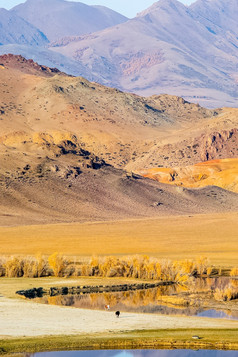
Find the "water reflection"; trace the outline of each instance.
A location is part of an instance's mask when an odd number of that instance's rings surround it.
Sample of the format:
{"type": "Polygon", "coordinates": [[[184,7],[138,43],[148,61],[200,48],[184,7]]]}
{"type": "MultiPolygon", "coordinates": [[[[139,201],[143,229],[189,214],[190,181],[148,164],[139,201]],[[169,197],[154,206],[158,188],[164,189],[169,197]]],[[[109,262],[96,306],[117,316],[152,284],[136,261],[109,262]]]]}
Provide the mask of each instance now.
{"type": "Polygon", "coordinates": [[[197,351],[189,350],[143,350],[123,351],[119,351],[115,350],[111,351],[107,350],[102,350],[98,351],[69,351],[57,352],[41,353],[37,353],[33,356],[38,357],[238,357],[238,351],[228,351],[206,350],[201,350],[197,351]]]}
{"type": "Polygon", "coordinates": [[[128,312],[157,313],[171,315],[201,316],[215,318],[221,318],[238,319],[238,310],[233,312],[229,311],[212,309],[204,310],[203,305],[205,300],[211,299],[212,293],[216,288],[223,288],[229,285],[231,282],[229,278],[198,279],[192,278],[187,286],[175,285],[167,286],[163,286],[156,288],[143,290],[107,293],[98,293],[75,295],[44,296],[43,298],[37,300],[46,304],[70,306],[78,308],[101,310],[105,310],[105,305],[109,305],[111,310],[118,310],[128,312]]]}

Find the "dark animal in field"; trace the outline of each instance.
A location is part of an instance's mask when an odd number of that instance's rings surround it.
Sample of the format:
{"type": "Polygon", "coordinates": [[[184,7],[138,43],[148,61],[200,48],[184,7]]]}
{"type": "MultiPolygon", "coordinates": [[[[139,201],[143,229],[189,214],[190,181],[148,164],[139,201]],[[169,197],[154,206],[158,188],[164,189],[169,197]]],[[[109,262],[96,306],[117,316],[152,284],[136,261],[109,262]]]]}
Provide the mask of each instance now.
{"type": "Polygon", "coordinates": [[[194,339],[200,339],[202,338],[196,335],[195,335],[191,337],[194,339]]]}
{"type": "Polygon", "coordinates": [[[120,315],[120,311],[116,311],[115,314],[117,318],[118,316],[118,319],[120,315]]]}

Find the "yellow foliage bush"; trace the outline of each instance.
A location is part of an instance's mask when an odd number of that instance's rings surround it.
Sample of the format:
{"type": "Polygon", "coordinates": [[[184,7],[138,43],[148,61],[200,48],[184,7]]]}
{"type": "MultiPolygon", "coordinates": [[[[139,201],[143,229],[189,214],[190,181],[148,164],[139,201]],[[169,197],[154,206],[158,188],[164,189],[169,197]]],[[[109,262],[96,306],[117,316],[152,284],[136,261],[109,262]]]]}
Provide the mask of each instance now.
{"type": "Polygon", "coordinates": [[[212,274],[213,268],[212,267],[208,267],[206,272],[208,277],[209,276],[212,274]]]}
{"type": "MultiPolygon", "coordinates": [[[[154,258],[150,258],[145,255],[140,255],[128,256],[119,258],[114,256],[110,256],[102,258],[93,256],[90,261],[76,261],[76,260],[69,262],[60,254],[56,252],[47,259],[41,255],[34,257],[27,257],[21,258],[14,256],[8,258],[4,257],[0,257],[0,276],[15,277],[39,277],[53,275],[57,277],[66,277],[74,275],[79,276],[123,277],[128,278],[134,278],[177,282],[181,284],[188,284],[190,278],[193,276],[206,274],[208,278],[212,273],[214,269],[208,265],[208,260],[203,257],[199,258],[195,261],[190,260],[176,261],[164,260],[160,261],[154,258]]],[[[238,268],[234,268],[230,274],[232,278],[238,276],[238,268]]],[[[230,299],[228,291],[226,297],[230,299]]],[[[217,291],[217,296],[220,294],[217,291]]]]}
{"type": "Polygon", "coordinates": [[[64,272],[67,266],[67,262],[65,258],[60,254],[58,252],[54,252],[48,259],[49,265],[52,270],[53,270],[54,276],[58,277],[63,276],[64,276],[64,272]]]}
{"type": "Polygon", "coordinates": [[[230,276],[233,277],[238,277],[238,268],[236,267],[232,269],[230,273],[230,276]]]}
{"type": "Polygon", "coordinates": [[[238,299],[238,290],[231,286],[228,287],[224,289],[216,289],[214,294],[214,298],[219,301],[228,301],[238,299]]]}

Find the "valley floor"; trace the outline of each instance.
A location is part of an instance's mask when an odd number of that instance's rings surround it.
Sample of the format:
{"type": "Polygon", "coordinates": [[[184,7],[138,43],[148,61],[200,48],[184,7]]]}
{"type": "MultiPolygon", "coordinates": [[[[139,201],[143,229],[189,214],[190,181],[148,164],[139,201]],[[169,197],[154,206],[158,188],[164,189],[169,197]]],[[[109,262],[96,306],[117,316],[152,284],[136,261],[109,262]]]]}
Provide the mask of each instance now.
{"type": "Polygon", "coordinates": [[[0,239],[1,255],[9,255],[14,254],[29,255],[41,253],[48,255],[57,251],[68,256],[119,255],[147,254],[162,259],[193,259],[200,256],[204,256],[210,259],[211,264],[230,267],[238,265],[237,253],[238,249],[238,212],[233,213],[193,215],[189,216],[176,216],[142,219],[103,222],[81,223],[31,226],[0,227],[0,239]]]}
{"type": "MultiPolygon", "coordinates": [[[[15,292],[18,288],[27,288],[35,286],[59,285],[86,284],[89,279],[80,278],[80,283],[78,278],[71,279],[47,278],[34,279],[18,278],[11,279],[7,278],[1,278],[0,301],[0,321],[5,322],[0,324],[0,354],[14,352],[31,352],[53,350],[130,348],[193,348],[226,349],[238,349],[237,339],[238,321],[234,320],[216,319],[200,317],[191,317],[175,315],[166,315],[122,312],[120,318],[115,317],[114,311],[105,311],[81,309],[73,307],[42,304],[16,297],[15,292]],[[197,335],[202,339],[194,340],[192,335],[197,335]]],[[[105,283],[105,278],[94,279],[90,278],[92,284],[105,283]]],[[[117,283],[122,279],[112,278],[111,284],[117,283]]]]}
{"type": "Polygon", "coordinates": [[[14,337],[18,337],[64,335],[106,333],[112,332],[123,333],[126,331],[142,330],[186,329],[238,329],[238,321],[213,319],[197,317],[169,316],[154,314],[123,313],[119,319],[115,317],[114,312],[99,311],[48,305],[44,305],[32,302],[5,298],[6,297],[0,297],[0,319],[5,323],[0,325],[0,334],[1,338],[14,337]]]}

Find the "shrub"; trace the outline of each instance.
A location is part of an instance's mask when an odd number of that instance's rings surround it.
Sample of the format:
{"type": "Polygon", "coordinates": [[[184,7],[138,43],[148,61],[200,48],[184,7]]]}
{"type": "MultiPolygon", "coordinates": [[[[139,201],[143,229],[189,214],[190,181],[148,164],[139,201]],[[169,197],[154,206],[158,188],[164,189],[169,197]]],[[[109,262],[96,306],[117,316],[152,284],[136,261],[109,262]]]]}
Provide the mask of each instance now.
{"type": "Polygon", "coordinates": [[[230,276],[233,277],[238,277],[238,268],[236,267],[232,269],[230,273],[230,276]]]}
{"type": "Polygon", "coordinates": [[[48,259],[49,265],[53,272],[56,277],[64,276],[64,272],[67,266],[67,262],[65,258],[60,254],[58,252],[54,252],[48,259]]]}
{"type": "Polygon", "coordinates": [[[206,272],[208,277],[209,276],[212,274],[213,268],[212,267],[208,267],[206,272]]]}
{"type": "Polygon", "coordinates": [[[208,259],[205,257],[200,257],[199,258],[198,257],[196,261],[196,265],[197,273],[200,275],[202,275],[206,273],[208,264],[208,259]]]}
{"type": "Polygon", "coordinates": [[[12,257],[4,263],[5,273],[6,276],[9,277],[22,277],[24,274],[24,269],[23,271],[24,263],[22,259],[16,257],[12,257]]]}
{"type": "Polygon", "coordinates": [[[214,298],[217,300],[222,301],[228,301],[238,299],[238,293],[237,289],[236,289],[231,286],[228,287],[224,289],[216,289],[214,294],[214,298]]]}
{"type": "Polygon", "coordinates": [[[5,267],[5,259],[4,258],[0,258],[0,277],[5,276],[6,272],[5,267]]]}

